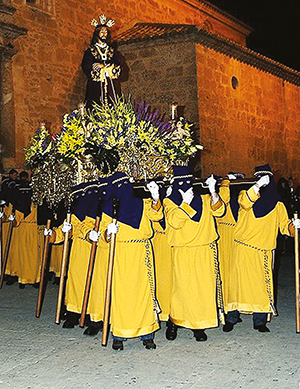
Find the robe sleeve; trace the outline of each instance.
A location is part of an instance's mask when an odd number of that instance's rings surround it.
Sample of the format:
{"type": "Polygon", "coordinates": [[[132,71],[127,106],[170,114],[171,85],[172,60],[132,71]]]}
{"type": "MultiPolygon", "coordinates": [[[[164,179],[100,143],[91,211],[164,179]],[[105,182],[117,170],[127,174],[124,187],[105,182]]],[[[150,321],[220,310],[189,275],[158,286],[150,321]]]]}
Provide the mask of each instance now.
{"type": "Polygon", "coordinates": [[[230,188],[229,190],[230,181],[226,179],[225,179],[223,180],[222,180],[219,192],[219,195],[225,204],[228,205],[230,201],[230,188]]]}
{"type": "Polygon", "coordinates": [[[81,65],[82,67],[83,72],[84,72],[88,79],[92,79],[92,66],[94,62],[94,58],[90,50],[91,49],[87,49],[84,54],[81,65]]]}
{"type": "Polygon", "coordinates": [[[220,197],[219,199],[215,204],[211,204],[211,208],[213,216],[217,217],[221,217],[224,216],[226,210],[226,206],[224,202],[220,197]]]}
{"type": "Polygon", "coordinates": [[[277,215],[279,223],[279,228],[282,235],[286,235],[294,237],[295,235],[295,229],[293,225],[291,220],[289,219],[287,211],[284,204],[282,202],[278,202],[276,206],[277,211],[277,215]]]}
{"type": "Polygon", "coordinates": [[[152,221],[157,221],[157,222],[163,219],[163,209],[160,199],[156,205],[153,205],[152,199],[145,199],[144,202],[145,210],[148,218],[152,221]]]}
{"type": "Polygon", "coordinates": [[[256,201],[260,198],[260,195],[255,193],[255,191],[253,187],[252,187],[246,191],[244,189],[239,195],[238,201],[240,206],[240,207],[247,211],[251,209],[256,201]]]}
{"type": "Polygon", "coordinates": [[[180,206],[178,206],[170,201],[171,200],[166,199],[165,204],[164,202],[165,206],[166,218],[168,223],[172,228],[177,229],[181,229],[184,225],[186,221],[191,219],[196,213],[196,212],[191,206],[186,203],[183,202],[180,206]]]}

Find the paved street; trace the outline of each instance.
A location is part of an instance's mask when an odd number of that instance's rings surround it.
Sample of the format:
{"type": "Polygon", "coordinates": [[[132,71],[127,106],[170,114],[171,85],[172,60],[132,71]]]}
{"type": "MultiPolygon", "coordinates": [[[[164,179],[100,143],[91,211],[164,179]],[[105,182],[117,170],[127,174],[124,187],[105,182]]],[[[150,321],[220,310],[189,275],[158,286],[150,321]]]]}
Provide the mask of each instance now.
{"type": "Polygon", "coordinates": [[[230,333],[223,333],[220,328],[207,330],[208,342],[197,342],[193,339],[191,330],[180,329],[178,338],[173,342],[167,341],[164,336],[165,323],[156,336],[157,350],[146,350],[137,339],[126,341],[124,350],[117,352],[111,349],[111,339],[106,349],[101,346],[99,336],[91,337],[84,336],[82,328],[64,329],[54,323],[57,288],[49,282],[41,317],[37,320],[34,315],[37,295],[37,290],[30,286],[21,291],[16,284],[10,286],[4,285],[0,293],[0,323],[1,333],[0,356],[0,389],[13,388],[168,388],[176,389],[197,388],[213,389],[217,388],[278,389],[299,389],[300,375],[299,361],[300,351],[300,334],[295,333],[294,273],[292,256],[283,256],[279,274],[278,315],[269,325],[271,332],[264,334],[253,330],[250,317],[243,315],[243,321],[230,333]]]}

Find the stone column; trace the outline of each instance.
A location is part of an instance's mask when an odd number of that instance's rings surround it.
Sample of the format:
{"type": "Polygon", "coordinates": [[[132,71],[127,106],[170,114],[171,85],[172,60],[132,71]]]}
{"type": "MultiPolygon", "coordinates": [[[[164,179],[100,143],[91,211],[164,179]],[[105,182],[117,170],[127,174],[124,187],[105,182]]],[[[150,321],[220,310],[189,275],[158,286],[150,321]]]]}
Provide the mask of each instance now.
{"type": "Polygon", "coordinates": [[[0,142],[2,146],[2,157],[11,158],[15,157],[15,117],[13,99],[13,91],[12,68],[12,58],[16,51],[11,45],[4,48],[0,48],[0,118],[0,142]]]}
{"type": "Polygon", "coordinates": [[[0,0],[0,146],[0,170],[3,162],[3,158],[15,158],[15,118],[13,94],[12,62],[12,58],[17,52],[13,45],[13,41],[18,37],[27,33],[27,29],[17,26],[14,22],[13,16],[16,10],[14,7],[12,7],[9,0],[0,0]]]}

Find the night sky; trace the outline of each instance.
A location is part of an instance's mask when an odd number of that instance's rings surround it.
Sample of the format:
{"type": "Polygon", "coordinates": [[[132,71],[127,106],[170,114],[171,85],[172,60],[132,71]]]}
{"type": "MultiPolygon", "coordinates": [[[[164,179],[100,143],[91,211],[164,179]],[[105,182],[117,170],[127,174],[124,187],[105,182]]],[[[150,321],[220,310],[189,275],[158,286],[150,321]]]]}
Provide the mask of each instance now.
{"type": "Polygon", "coordinates": [[[285,65],[294,69],[300,71],[300,24],[297,3],[299,4],[299,0],[209,0],[209,2],[214,4],[225,11],[231,14],[254,29],[247,39],[247,47],[285,65]]]}

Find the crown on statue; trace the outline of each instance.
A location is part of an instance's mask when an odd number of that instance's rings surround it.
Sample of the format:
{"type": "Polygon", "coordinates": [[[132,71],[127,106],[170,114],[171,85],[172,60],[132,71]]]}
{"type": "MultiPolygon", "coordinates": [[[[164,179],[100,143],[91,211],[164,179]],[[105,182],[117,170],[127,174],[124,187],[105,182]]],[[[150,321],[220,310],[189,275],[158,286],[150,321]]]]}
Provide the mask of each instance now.
{"type": "Polygon", "coordinates": [[[103,14],[102,13],[99,17],[100,24],[96,19],[93,18],[91,22],[91,25],[96,28],[97,27],[100,25],[106,27],[110,28],[111,27],[115,24],[115,21],[111,19],[107,19],[107,17],[103,14]]]}

